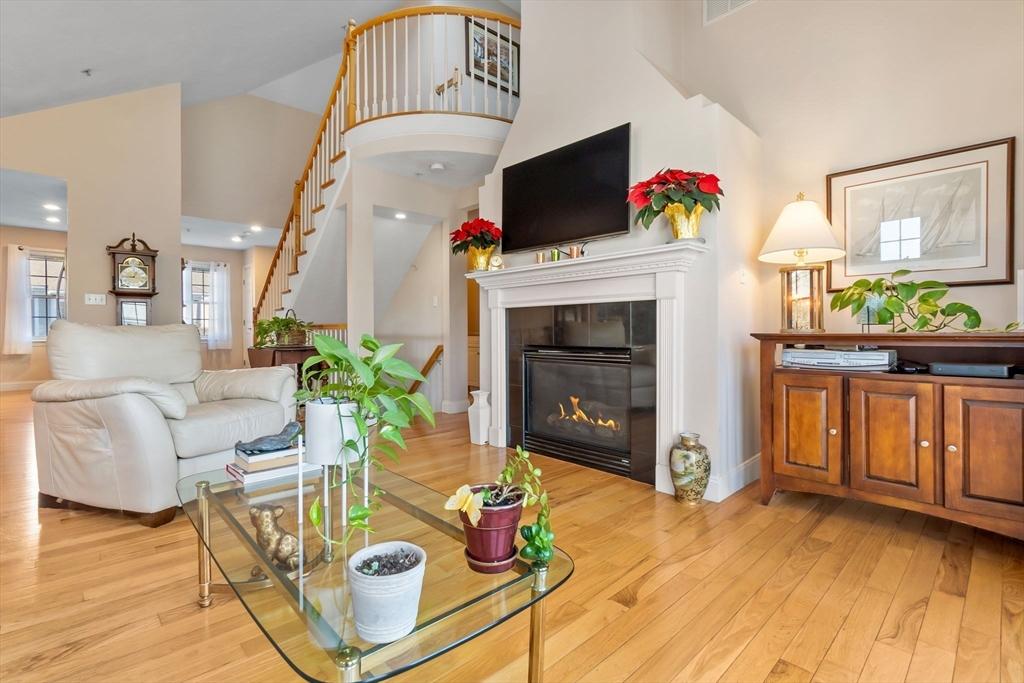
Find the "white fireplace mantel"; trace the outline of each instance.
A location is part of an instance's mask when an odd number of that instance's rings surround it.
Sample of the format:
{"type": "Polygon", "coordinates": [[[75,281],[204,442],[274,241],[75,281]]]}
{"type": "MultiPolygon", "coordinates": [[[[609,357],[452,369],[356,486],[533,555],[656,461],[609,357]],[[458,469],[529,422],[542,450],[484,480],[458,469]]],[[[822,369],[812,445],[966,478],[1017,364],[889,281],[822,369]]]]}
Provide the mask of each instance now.
{"type": "Polygon", "coordinates": [[[503,447],[507,441],[508,362],[506,309],[533,306],[648,300],[657,300],[657,375],[656,444],[657,460],[654,483],[659,492],[673,493],[667,455],[683,423],[684,371],[684,334],[685,325],[683,299],[685,274],[697,258],[708,250],[702,239],[679,241],[656,247],[467,274],[467,278],[474,279],[487,294],[481,298],[481,318],[491,323],[481,328],[482,373],[489,366],[492,411],[488,442],[503,447]]]}

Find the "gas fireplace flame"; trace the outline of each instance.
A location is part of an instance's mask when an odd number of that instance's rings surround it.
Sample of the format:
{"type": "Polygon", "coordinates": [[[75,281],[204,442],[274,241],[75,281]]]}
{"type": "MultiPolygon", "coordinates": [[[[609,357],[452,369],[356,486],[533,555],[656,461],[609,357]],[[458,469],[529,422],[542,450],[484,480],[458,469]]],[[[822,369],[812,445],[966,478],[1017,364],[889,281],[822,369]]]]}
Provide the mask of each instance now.
{"type": "Polygon", "coordinates": [[[566,413],[563,403],[559,403],[560,414],[559,419],[588,424],[597,427],[604,427],[614,431],[620,431],[620,425],[615,419],[605,418],[598,412],[596,420],[587,415],[579,406],[580,397],[571,395],[569,398],[571,405],[571,413],[566,413]]]}

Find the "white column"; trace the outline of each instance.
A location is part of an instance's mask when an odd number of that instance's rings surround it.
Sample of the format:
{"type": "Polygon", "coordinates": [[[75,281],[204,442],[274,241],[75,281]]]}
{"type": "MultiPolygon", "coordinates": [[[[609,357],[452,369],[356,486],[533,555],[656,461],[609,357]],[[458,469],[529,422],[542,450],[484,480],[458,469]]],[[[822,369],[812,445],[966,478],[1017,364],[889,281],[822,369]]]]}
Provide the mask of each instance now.
{"type": "Polygon", "coordinates": [[[656,325],[657,329],[657,377],[656,398],[657,402],[655,487],[660,492],[673,493],[669,461],[669,451],[683,424],[684,367],[685,359],[683,344],[683,284],[684,276],[683,272],[670,271],[655,273],[655,293],[657,305],[656,325]]]}
{"type": "Polygon", "coordinates": [[[359,174],[350,173],[351,199],[348,204],[346,214],[347,308],[348,344],[350,348],[356,349],[363,334],[373,334],[374,326],[374,256],[373,211],[372,201],[365,198],[371,195],[366,192],[360,192],[358,186],[359,174]]]}

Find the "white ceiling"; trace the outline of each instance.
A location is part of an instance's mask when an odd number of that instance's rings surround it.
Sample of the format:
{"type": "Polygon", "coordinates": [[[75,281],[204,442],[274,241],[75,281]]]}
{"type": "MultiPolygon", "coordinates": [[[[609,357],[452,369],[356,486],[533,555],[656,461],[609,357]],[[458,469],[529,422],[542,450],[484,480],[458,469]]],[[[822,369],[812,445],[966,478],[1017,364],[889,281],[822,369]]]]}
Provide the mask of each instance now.
{"type": "Polygon", "coordinates": [[[349,17],[361,22],[405,4],[397,0],[132,0],[3,0],[0,4],[0,117],[180,81],[185,105],[243,93],[338,53],[349,17]],[[84,69],[93,69],[89,78],[80,72],[84,69]]]}
{"type": "Polygon", "coordinates": [[[319,115],[323,113],[340,65],[341,52],[251,90],[249,94],[267,99],[278,103],[297,108],[319,115]]]}
{"type": "Polygon", "coordinates": [[[252,231],[251,226],[228,222],[183,215],[181,219],[181,241],[184,245],[241,250],[255,246],[276,247],[280,238],[281,229],[264,227],[260,232],[252,231]],[[243,241],[235,242],[230,239],[234,236],[241,236],[243,241]]]}
{"type": "Polygon", "coordinates": [[[365,159],[364,162],[387,172],[441,186],[455,188],[474,187],[482,184],[484,176],[492,171],[496,160],[496,156],[454,151],[404,151],[379,155],[365,159]],[[428,167],[435,162],[443,163],[446,168],[442,171],[433,171],[428,167]]]}
{"type": "Polygon", "coordinates": [[[67,186],[64,180],[47,176],[8,169],[0,169],[0,225],[15,227],[33,228],[67,232],[67,186]],[[53,203],[61,208],[56,211],[45,210],[42,205],[53,203]],[[45,221],[48,216],[55,216],[61,220],[58,224],[45,221]]]}

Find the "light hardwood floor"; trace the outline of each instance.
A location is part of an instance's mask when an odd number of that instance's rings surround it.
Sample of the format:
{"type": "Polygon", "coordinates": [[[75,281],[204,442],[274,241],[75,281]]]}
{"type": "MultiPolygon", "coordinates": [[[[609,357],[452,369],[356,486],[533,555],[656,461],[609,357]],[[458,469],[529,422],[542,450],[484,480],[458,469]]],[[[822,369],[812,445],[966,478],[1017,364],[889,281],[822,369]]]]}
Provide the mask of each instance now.
{"type": "MultiPolygon", "coordinates": [[[[804,494],[780,494],[766,507],[758,504],[753,486],[719,504],[688,508],[637,483],[549,459],[541,459],[552,500],[557,542],[577,560],[576,575],[548,600],[547,681],[977,681],[985,683],[1024,681],[1024,544],[919,514],[804,494]]],[[[206,611],[195,606],[195,533],[184,515],[156,530],[113,514],[37,509],[30,403],[26,393],[0,393],[0,526],[0,681],[298,681],[237,601],[221,593],[206,611]]],[[[502,450],[469,445],[464,416],[444,416],[435,432],[414,437],[398,471],[442,491],[494,476],[502,464],[502,450]]],[[[525,681],[528,618],[524,614],[403,677],[403,681],[525,681]]]]}

